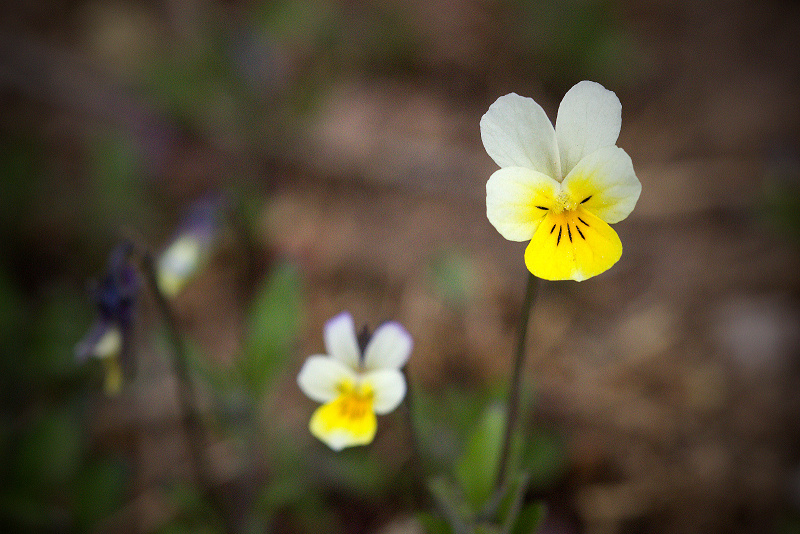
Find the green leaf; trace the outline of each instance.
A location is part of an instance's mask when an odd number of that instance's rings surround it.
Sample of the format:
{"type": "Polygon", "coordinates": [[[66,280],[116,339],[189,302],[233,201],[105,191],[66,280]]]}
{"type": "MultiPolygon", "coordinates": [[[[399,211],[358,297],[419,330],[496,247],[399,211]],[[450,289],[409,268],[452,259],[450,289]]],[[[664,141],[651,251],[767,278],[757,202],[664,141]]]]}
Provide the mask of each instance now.
{"type": "Polygon", "coordinates": [[[538,532],[547,514],[547,505],[543,502],[536,502],[524,506],[518,516],[511,534],[534,534],[538,532]]]}
{"type": "Polygon", "coordinates": [[[301,314],[301,304],[299,275],[293,265],[279,265],[258,291],[250,316],[250,321],[244,344],[244,351],[240,367],[246,386],[255,394],[262,394],[275,377],[285,366],[290,347],[296,338],[299,327],[301,314]]]}
{"type": "Polygon", "coordinates": [[[426,512],[421,512],[416,515],[417,519],[423,526],[423,531],[429,534],[453,534],[453,532],[446,521],[439,517],[426,512]]]}
{"type": "Polygon", "coordinates": [[[530,477],[528,473],[517,473],[508,485],[500,507],[499,519],[502,518],[503,526],[502,533],[507,534],[511,533],[520,513],[524,500],[526,492],[529,486],[530,477]]]}
{"type": "Polygon", "coordinates": [[[465,500],[463,495],[457,487],[443,477],[439,476],[428,479],[428,487],[438,508],[454,534],[467,534],[471,532],[471,526],[474,521],[474,514],[470,506],[465,500]]]}
{"type": "Polygon", "coordinates": [[[492,493],[497,477],[498,464],[501,451],[506,418],[504,410],[498,405],[493,405],[486,409],[482,417],[469,439],[464,450],[455,467],[455,476],[473,510],[479,510],[492,493]]]}

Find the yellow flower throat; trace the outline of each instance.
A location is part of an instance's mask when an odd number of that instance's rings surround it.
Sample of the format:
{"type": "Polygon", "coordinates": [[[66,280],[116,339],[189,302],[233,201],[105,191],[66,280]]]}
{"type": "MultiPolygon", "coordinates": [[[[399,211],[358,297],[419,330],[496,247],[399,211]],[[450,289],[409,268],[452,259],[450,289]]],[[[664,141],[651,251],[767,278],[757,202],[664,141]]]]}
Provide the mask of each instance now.
{"type": "Polygon", "coordinates": [[[353,420],[361,420],[367,413],[372,411],[372,407],[374,394],[371,388],[355,386],[351,383],[345,382],[338,385],[339,396],[334,401],[337,408],[338,416],[343,419],[353,420]]]}
{"type": "Polygon", "coordinates": [[[589,228],[589,224],[581,216],[581,211],[580,206],[591,199],[591,195],[579,202],[575,202],[567,193],[561,192],[554,200],[550,207],[537,205],[536,208],[548,212],[545,221],[551,223],[549,233],[554,237],[556,246],[560,245],[563,239],[567,239],[572,244],[576,238],[587,240],[581,228],[585,229],[589,228]]]}

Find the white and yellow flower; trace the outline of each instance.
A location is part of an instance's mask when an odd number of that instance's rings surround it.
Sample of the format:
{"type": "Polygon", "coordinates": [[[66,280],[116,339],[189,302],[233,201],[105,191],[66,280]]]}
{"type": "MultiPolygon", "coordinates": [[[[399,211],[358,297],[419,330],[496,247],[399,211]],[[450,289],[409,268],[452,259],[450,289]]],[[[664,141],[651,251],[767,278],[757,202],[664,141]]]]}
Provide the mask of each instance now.
{"type": "Polygon", "coordinates": [[[195,234],[180,235],[165,249],[158,259],[156,274],[158,287],[167,298],[173,298],[182,290],[191,278],[200,268],[205,258],[208,247],[206,242],[195,234]]]}
{"type": "Polygon", "coordinates": [[[334,450],[338,451],[349,446],[368,444],[373,440],[377,426],[377,415],[390,414],[402,401],[406,392],[406,383],[401,369],[409,358],[413,344],[411,336],[398,322],[387,322],[378,327],[362,351],[359,345],[352,316],[345,312],[334,317],[325,324],[324,339],[327,355],[312,355],[305,362],[298,376],[299,388],[311,399],[324,404],[317,409],[312,416],[309,425],[311,433],[334,450]]]}
{"type": "Polygon", "coordinates": [[[175,238],[158,257],[156,268],[157,286],[164,296],[171,299],[177,296],[189,282],[208,262],[218,239],[220,219],[226,207],[225,198],[210,197],[198,200],[190,206],[175,238]]]}
{"type": "Polygon", "coordinates": [[[616,95],[596,82],[582,81],[568,91],[561,102],[554,128],[544,111],[534,100],[512,93],[499,98],[481,119],[481,136],[487,153],[501,168],[492,174],[487,183],[487,217],[504,238],[514,241],[530,241],[525,252],[525,265],[534,276],[549,280],[584,280],[607,270],[621,258],[622,244],[616,232],[608,225],[625,219],[634,208],[641,191],[641,185],[634,172],[630,157],[616,143],[621,127],[621,105],[616,95]]]}
{"type": "Polygon", "coordinates": [[[122,388],[123,376],[120,360],[123,344],[123,335],[119,326],[107,321],[98,321],[90,330],[85,337],[76,347],[75,351],[78,361],[84,361],[91,357],[99,359],[104,367],[104,388],[109,397],[119,394],[122,388]]]}

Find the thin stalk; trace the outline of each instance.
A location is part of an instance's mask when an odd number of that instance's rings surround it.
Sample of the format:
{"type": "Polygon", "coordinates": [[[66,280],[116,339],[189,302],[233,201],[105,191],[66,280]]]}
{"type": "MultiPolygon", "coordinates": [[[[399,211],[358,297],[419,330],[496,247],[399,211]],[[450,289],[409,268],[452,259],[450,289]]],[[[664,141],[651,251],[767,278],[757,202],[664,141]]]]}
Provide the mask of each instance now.
{"type": "Polygon", "coordinates": [[[528,326],[532,308],[538,292],[538,279],[533,275],[529,273],[525,295],[522,306],[518,325],[517,338],[511,382],[511,388],[507,405],[506,426],[503,445],[498,466],[496,492],[500,493],[506,482],[508,465],[513,435],[517,425],[521,388],[522,377],[526,352],[525,348],[528,326]]]}
{"type": "Polygon", "coordinates": [[[171,306],[158,286],[154,262],[151,254],[144,252],[142,261],[145,277],[155,299],[166,326],[168,338],[173,355],[171,359],[176,377],[177,392],[181,414],[181,422],[187,437],[188,447],[194,466],[196,481],[202,492],[210,498],[225,526],[227,532],[234,532],[224,509],[214,496],[209,468],[203,453],[203,448],[206,441],[196,406],[198,405],[196,392],[188,370],[186,351],[178,331],[177,322],[171,306]]]}
{"type": "Polygon", "coordinates": [[[410,378],[407,368],[402,369],[407,385],[407,390],[404,402],[404,413],[409,434],[409,438],[411,450],[411,459],[414,482],[416,486],[413,492],[414,505],[418,507],[421,503],[421,496],[423,491],[426,486],[422,461],[422,457],[419,445],[419,437],[414,419],[414,400],[412,384],[410,378]]]}

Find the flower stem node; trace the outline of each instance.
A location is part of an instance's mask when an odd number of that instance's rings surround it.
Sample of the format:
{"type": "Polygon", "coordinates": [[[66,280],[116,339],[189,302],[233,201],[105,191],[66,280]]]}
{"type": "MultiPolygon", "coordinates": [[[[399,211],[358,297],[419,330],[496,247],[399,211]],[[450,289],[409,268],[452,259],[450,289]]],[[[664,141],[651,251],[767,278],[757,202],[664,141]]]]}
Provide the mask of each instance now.
{"type": "Polygon", "coordinates": [[[363,351],[359,345],[352,316],[345,311],[326,322],[324,334],[327,355],[312,355],[305,362],[298,376],[298,386],[309,398],[323,404],[312,415],[309,425],[311,433],[335,451],[351,446],[370,444],[374,438],[377,427],[377,416],[392,412],[402,401],[406,392],[406,383],[401,369],[409,358],[413,344],[411,336],[399,323],[389,322],[382,324],[367,341],[363,351]]]}
{"type": "Polygon", "coordinates": [[[525,253],[525,265],[534,276],[549,280],[584,280],[606,271],[621,258],[622,245],[615,231],[609,225],[625,219],[634,208],[641,191],[641,185],[634,172],[631,160],[625,151],[615,145],[621,128],[621,105],[616,95],[595,82],[582,81],[568,91],[561,102],[554,128],[541,107],[534,100],[512,93],[499,98],[481,119],[481,136],[488,154],[500,167],[487,181],[487,217],[504,238],[514,241],[530,241],[525,253]]]}

